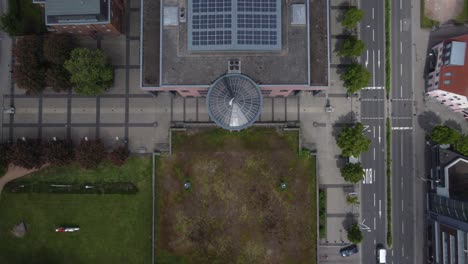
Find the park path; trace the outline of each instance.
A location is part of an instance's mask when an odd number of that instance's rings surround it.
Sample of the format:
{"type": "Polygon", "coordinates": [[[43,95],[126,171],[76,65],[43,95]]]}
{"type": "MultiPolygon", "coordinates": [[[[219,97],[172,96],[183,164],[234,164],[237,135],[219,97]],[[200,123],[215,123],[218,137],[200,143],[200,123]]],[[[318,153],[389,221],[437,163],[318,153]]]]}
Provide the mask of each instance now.
{"type": "Polygon", "coordinates": [[[29,169],[27,169],[10,164],[7,173],[2,177],[0,177],[0,195],[2,191],[4,186],[9,182],[19,178],[37,171],[49,165],[47,164],[43,165],[41,168],[29,169]]]}

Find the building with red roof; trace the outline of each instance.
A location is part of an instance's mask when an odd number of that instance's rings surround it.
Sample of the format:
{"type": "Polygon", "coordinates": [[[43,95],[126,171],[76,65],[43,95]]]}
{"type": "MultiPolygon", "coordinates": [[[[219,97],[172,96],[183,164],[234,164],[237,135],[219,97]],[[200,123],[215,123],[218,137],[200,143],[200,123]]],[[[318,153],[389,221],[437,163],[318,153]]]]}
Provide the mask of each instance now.
{"type": "Polygon", "coordinates": [[[433,47],[429,55],[430,72],[427,77],[426,95],[437,100],[442,104],[448,107],[453,111],[462,113],[468,118],[468,54],[467,50],[468,34],[446,40],[433,47]]]}

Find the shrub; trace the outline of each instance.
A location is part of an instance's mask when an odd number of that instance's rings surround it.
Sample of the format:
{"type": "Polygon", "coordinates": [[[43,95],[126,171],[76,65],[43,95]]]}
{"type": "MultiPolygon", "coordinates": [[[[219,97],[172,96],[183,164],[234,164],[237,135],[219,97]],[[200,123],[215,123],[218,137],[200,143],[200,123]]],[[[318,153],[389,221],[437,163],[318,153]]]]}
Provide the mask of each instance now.
{"type": "Polygon", "coordinates": [[[17,62],[21,64],[31,64],[35,66],[41,65],[43,61],[42,50],[42,38],[36,35],[32,36],[26,36],[18,38],[16,43],[13,49],[13,53],[17,62]]]}
{"type": "Polygon", "coordinates": [[[13,50],[14,55],[17,63],[14,68],[14,75],[16,83],[19,88],[27,90],[27,93],[37,94],[43,91],[45,86],[45,73],[44,62],[42,54],[42,39],[38,36],[28,36],[19,38],[13,50]]]}
{"type": "Polygon", "coordinates": [[[71,140],[55,140],[57,141],[52,141],[47,144],[45,148],[45,155],[48,162],[54,165],[65,165],[72,161],[74,157],[74,151],[73,144],[71,140]]]}
{"type": "Polygon", "coordinates": [[[76,159],[79,164],[84,168],[88,169],[95,168],[105,159],[106,155],[105,147],[100,140],[82,140],[80,144],[76,150],[76,159]]]}
{"type": "Polygon", "coordinates": [[[10,160],[11,152],[10,154],[11,145],[6,143],[2,143],[4,144],[0,144],[0,178],[5,173],[8,167],[10,160]]]}
{"type": "Polygon", "coordinates": [[[18,140],[16,144],[12,147],[11,156],[11,161],[14,165],[22,167],[27,169],[40,168],[44,164],[46,160],[43,154],[43,147],[42,142],[38,139],[29,139],[25,140],[18,140]]]}
{"type": "Polygon", "coordinates": [[[71,82],[74,86],[76,93],[83,95],[97,95],[101,94],[113,84],[113,67],[108,63],[104,53],[100,50],[92,50],[84,48],[77,48],[72,51],[70,59],[65,62],[64,66],[71,75],[71,82]]]}
{"type": "Polygon", "coordinates": [[[346,200],[348,204],[354,205],[358,205],[360,204],[359,199],[357,196],[347,195],[346,200]]]}
{"type": "Polygon", "coordinates": [[[319,189],[319,237],[321,238],[325,238],[326,236],[326,194],[325,190],[319,189]]]}
{"type": "Polygon", "coordinates": [[[65,34],[50,34],[44,39],[43,48],[44,59],[51,63],[58,65],[63,65],[70,57],[71,52],[76,46],[76,42],[75,38],[71,35],[65,34]]]}
{"type": "Polygon", "coordinates": [[[344,179],[348,182],[354,183],[358,183],[363,178],[364,172],[362,167],[360,163],[352,164],[354,163],[348,163],[341,169],[341,173],[344,179]]]}
{"type": "Polygon", "coordinates": [[[122,146],[115,149],[111,152],[109,154],[109,160],[115,165],[120,166],[124,164],[129,155],[129,151],[128,150],[125,146],[122,146]]]}
{"type": "Polygon", "coordinates": [[[468,136],[466,135],[464,135],[460,137],[454,145],[454,149],[458,152],[466,156],[468,156],[468,136]]]}
{"type": "Polygon", "coordinates": [[[359,225],[355,223],[351,227],[348,231],[347,237],[349,241],[355,244],[362,242],[363,238],[362,232],[361,231],[359,225]]]}
{"type": "Polygon", "coordinates": [[[17,86],[21,89],[25,89],[28,94],[39,94],[44,90],[45,86],[45,75],[44,68],[40,67],[36,67],[30,64],[19,64],[15,66],[14,75],[17,86]]]}

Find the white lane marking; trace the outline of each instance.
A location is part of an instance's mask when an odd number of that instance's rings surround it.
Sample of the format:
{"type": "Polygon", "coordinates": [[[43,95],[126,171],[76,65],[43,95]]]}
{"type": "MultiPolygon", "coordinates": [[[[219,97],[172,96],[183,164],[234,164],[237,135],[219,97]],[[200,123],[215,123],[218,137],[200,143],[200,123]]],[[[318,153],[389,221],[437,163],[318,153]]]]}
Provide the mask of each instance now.
{"type": "Polygon", "coordinates": [[[379,128],[378,130],[379,132],[378,131],[379,139],[379,145],[381,142],[381,127],[379,124],[379,128]]]}
{"type": "Polygon", "coordinates": [[[374,192],[373,197],[373,202],[375,208],[376,205],[376,195],[374,192]]]}
{"type": "Polygon", "coordinates": [[[375,88],[375,50],[373,50],[373,85],[375,88]]]}
{"type": "Polygon", "coordinates": [[[374,217],[373,221],[374,219],[374,230],[376,230],[376,218],[374,217]]]}
{"type": "Polygon", "coordinates": [[[403,181],[401,181],[400,184],[401,190],[403,190],[403,181]]]}
{"type": "Polygon", "coordinates": [[[403,88],[401,84],[400,89],[400,97],[403,97],[402,92],[403,94],[403,88]]]}
{"type": "Polygon", "coordinates": [[[404,209],[404,204],[402,199],[401,201],[401,210],[403,213],[404,209]]]}
{"type": "Polygon", "coordinates": [[[374,239],[374,247],[376,244],[376,239],[374,239]]]}
{"type": "Polygon", "coordinates": [[[380,48],[378,51],[378,67],[380,70],[380,48]]]}
{"type": "MultiPolygon", "coordinates": [[[[374,19],[374,8],[372,8],[372,19],[374,19]]],[[[400,0],[400,1],[401,1],[402,0],[400,0]]]]}
{"type": "Polygon", "coordinates": [[[403,159],[404,161],[403,152],[403,144],[404,146],[403,141],[403,134],[401,134],[401,154],[400,152],[401,158],[401,165],[402,167],[404,162],[403,159]]]}
{"type": "Polygon", "coordinates": [[[393,127],[390,129],[395,130],[411,130],[414,128],[410,127],[393,127]]]}
{"type": "Polygon", "coordinates": [[[400,42],[400,54],[402,54],[402,42],[400,42]]]}
{"type": "Polygon", "coordinates": [[[375,162],[376,159],[376,151],[374,146],[373,153],[373,158],[375,162]]]}
{"type": "Polygon", "coordinates": [[[369,50],[366,50],[366,58],[365,65],[367,69],[368,64],[369,50]]]}
{"type": "Polygon", "coordinates": [[[404,256],[404,245],[402,248],[402,256],[404,256]]]}
{"type": "Polygon", "coordinates": [[[369,179],[369,184],[372,184],[373,182],[373,169],[370,169],[369,172],[370,172],[369,179]]]}
{"type": "Polygon", "coordinates": [[[372,86],[370,87],[365,87],[361,89],[364,90],[380,90],[385,88],[383,86],[379,86],[375,87],[376,86],[372,86]]]}
{"type": "Polygon", "coordinates": [[[400,20],[400,32],[402,32],[402,20],[400,20]]]}
{"type": "Polygon", "coordinates": [[[401,231],[403,235],[404,233],[404,222],[402,222],[402,230],[401,231]]]}
{"type": "Polygon", "coordinates": [[[400,0],[400,11],[402,8],[402,0],[400,0]]]}
{"type": "Polygon", "coordinates": [[[381,200],[379,200],[379,218],[381,218],[381,212],[382,214],[381,209],[381,200]]]}
{"type": "Polygon", "coordinates": [[[372,38],[374,42],[375,40],[375,31],[376,30],[372,29],[372,38]]]}
{"type": "Polygon", "coordinates": [[[400,64],[400,74],[402,77],[403,71],[403,64],[400,64]]]}
{"type": "Polygon", "coordinates": [[[373,126],[373,137],[374,139],[376,134],[375,133],[375,126],[373,126]]]}

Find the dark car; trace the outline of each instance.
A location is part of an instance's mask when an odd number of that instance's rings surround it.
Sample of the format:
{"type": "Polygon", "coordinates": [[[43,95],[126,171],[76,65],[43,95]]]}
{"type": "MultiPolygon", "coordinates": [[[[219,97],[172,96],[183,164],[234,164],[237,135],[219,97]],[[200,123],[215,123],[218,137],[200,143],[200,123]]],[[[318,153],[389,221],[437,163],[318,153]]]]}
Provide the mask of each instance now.
{"type": "Polygon", "coordinates": [[[357,245],[353,244],[351,245],[350,245],[340,249],[340,251],[339,251],[342,257],[347,257],[355,254],[358,253],[358,249],[357,245]]]}

